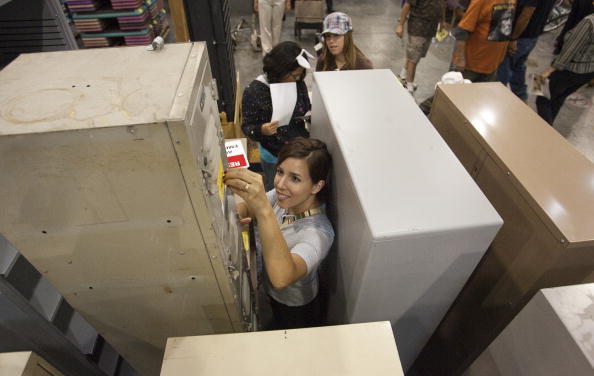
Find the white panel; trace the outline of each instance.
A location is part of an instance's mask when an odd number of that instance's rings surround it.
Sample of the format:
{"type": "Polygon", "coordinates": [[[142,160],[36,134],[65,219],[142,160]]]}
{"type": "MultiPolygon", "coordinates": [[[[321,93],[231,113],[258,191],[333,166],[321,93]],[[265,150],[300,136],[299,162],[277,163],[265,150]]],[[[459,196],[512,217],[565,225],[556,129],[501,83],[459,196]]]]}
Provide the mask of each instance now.
{"type": "Polygon", "coordinates": [[[174,338],[168,339],[161,376],[196,375],[231,375],[258,376],[300,376],[304,375],[321,376],[358,376],[363,375],[386,376],[399,376],[403,375],[394,338],[388,321],[362,324],[260,332],[174,338]]]}
{"type": "Polygon", "coordinates": [[[338,259],[334,261],[338,282],[330,297],[330,317],[339,322],[359,322],[373,320],[389,320],[393,323],[404,369],[408,368],[439,322],[491,242],[502,223],[499,216],[410,96],[388,69],[338,72],[316,72],[312,108],[312,136],[327,142],[334,160],[332,216],[337,232],[336,244],[338,259]]]}

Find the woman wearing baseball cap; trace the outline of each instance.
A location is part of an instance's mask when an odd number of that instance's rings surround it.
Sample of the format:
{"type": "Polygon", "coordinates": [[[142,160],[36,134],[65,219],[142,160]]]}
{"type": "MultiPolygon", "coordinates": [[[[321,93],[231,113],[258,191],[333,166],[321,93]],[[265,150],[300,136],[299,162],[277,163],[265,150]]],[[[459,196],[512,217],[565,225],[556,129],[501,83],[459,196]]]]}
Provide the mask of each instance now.
{"type": "Polygon", "coordinates": [[[372,63],[357,47],[354,42],[352,35],[353,31],[351,18],[347,14],[340,12],[334,12],[325,17],[323,24],[324,30],[322,34],[324,40],[322,53],[319,58],[316,67],[316,71],[352,70],[365,69],[373,69],[372,63]]]}

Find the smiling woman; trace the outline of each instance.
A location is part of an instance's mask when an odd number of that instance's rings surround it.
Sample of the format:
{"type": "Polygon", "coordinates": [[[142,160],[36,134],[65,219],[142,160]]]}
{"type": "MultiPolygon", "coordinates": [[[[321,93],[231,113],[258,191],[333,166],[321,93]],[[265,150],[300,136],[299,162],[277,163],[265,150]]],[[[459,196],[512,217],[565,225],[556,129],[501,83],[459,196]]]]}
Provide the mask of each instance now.
{"type": "Polygon", "coordinates": [[[224,182],[245,201],[238,205],[238,213],[242,222],[257,220],[257,235],[256,240],[258,251],[262,254],[266,271],[264,288],[269,296],[275,322],[274,329],[284,329],[316,326],[322,324],[321,314],[317,297],[319,288],[318,267],[327,254],[333,242],[334,232],[325,212],[325,201],[327,197],[327,181],[331,162],[331,158],[324,143],[314,139],[297,138],[288,142],[280,151],[274,181],[274,189],[266,193],[260,175],[245,169],[234,169],[227,171],[224,182]]]}

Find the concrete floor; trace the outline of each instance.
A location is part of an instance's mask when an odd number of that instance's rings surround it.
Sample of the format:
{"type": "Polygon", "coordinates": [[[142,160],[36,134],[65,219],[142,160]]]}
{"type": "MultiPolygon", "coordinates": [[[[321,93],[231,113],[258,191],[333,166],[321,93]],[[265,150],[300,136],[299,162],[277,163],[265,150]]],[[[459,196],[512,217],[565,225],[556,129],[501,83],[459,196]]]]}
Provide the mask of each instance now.
{"type": "MultiPolygon", "coordinates": [[[[394,31],[400,12],[400,0],[334,0],[334,9],[351,15],[353,21],[355,43],[371,60],[376,68],[388,68],[397,74],[402,68],[405,59],[403,42],[395,36],[394,31]]],[[[594,87],[584,87],[577,92],[583,100],[573,104],[568,99],[555,122],[555,129],[588,158],[594,162],[594,108],[593,104],[594,87]]],[[[414,96],[419,103],[433,94],[434,85],[448,68],[454,41],[448,38],[440,43],[433,43],[427,55],[419,64],[415,81],[419,87],[414,96]]],[[[253,51],[249,43],[250,29],[244,29],[237,34],[239,38],[235,54],[236,68],[239,72],[242,89],[261,72],[262,60],[261,53],[253,51]]],[[[552,58],[552,47],[556,32],[551,32],[541,36],[527,63],[529,73],[545,71],[552,58]]],[[[283,27],[281,40],[294,40],[313,53],[314,30],[304,30],[300,40],[296,40],[293,30],[294,16],[292,11],[287,14],[283,27]]],[[[251,1],[241,0],[229,0],[232,27],[237,26],[243,17],[250,26],[252,20],[251,1]]],[[[535,97],[529,97],[528,103],[533,109],[535,97]]],[[[311,74],[305,81],[311,86],[311,74]]]]}

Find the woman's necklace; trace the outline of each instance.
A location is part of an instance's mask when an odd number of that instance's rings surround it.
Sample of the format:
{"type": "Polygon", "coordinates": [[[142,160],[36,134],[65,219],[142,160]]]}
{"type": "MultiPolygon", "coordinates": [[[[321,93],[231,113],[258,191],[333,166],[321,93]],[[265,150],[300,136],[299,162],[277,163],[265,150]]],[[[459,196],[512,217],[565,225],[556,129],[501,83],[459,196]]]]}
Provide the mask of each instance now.
{"type": "Polygon", "coordinates": [[[309,209],[303,212],[292,215],[288,214],[288,208],[286,212],[282,217],[282,221],[281,228],[282,228],[300,219],[316,215],[325,213],[325,209],[322,205],[320,207],[309,209]]]}

